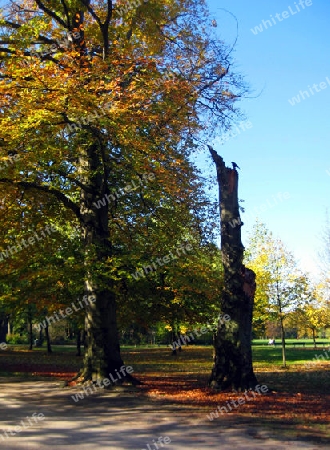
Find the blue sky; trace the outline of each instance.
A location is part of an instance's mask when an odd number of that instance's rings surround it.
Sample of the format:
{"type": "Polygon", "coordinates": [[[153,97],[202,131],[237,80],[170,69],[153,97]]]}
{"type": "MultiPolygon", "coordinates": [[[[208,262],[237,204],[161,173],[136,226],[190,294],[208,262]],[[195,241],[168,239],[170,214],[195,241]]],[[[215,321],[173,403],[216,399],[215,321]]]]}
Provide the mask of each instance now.
{"type": "MultiPolygon", "coordinates": [[[[244,206],[247,211],[241,215],[245,225],[242,227],[243,243],[247,243],[247,233],[253,225],[257,216],[278,237],[283,241],[301,263],[302,268],[317,273],[318,252],[322,245],[320,235],[325,224],[326,209],[330,206],[329,192],[330,184],[330,29],[328,22],[330,15],[330,2],[326,0],[307,1],[303,10],[298,0],[279,0],[275,1],[255,0],[207,0],[211,12],[218,24],[217,31],[222,39],[229,43],[234,41],[236,34],[236,23],[233,17],[219,8],[223,8],[236,15],[239,25],[239,36],[234,57],[237,72],[243,74],[257,96],[261,92],[258,98],[246,99],[241,102],[241,108],[253,127],[221,144],[215,140],[213,146],[224,159],[228,166],[233,160],[241,167],[239,182],[239,197],[245,200],[244,206]],[[298,96],[300,91],[308,90],[310,97],[304,94],[305,99],[292,106],[288,100],[298,96]],[[267,29],[255,34],[250,30],[270,19],[273,15],[272,27],[266,22],[267,29]],[[278,193],[289,193],[280,201],[277,197],[278,193]]],[[[208,163],[209,171],[215,170],[208,163]]]]}
{"type": "MultiPolygon", "coordinates": [[[[239,195],[245,202],[246,213],[242,214],[243,226],[243,244],[247,243],[247,233],[253,225],[257,216],[272,232],[282,240],[301,262],[304,269],[317,273],[317,253],[322,245],[320,235],[325,223],[326,208],[330,206],[329,192],[330,182],[330,158],[329,154],[330,140],[330,27],[328,23],[330,15],[330,0],[308,0],[304,10],[299,4],[299,0],[249,0],[206,0],[218,25],[216,30],[220,37],[229,44],[234,42],[236,34],[236,23],[233,17],[220,8],[226,9],[237,17],[239,25],[239,35],[235,53],[236,71],[244,75],[257,97],[243,100],[240,106],[253,127],[229,139],[222,145],[216,141],[212,144],[228,165],[235,160],[241,168],[240,175],[239,195]],[[310,97],[292,106],[288,101],[310,87],[310,97]],[[271,27],[266,21],[267,29],[257,32],[255,27],[261,25],[263,20],[273,20],[271,27]],[[326,87],[320,88],[322,81],[326,87]]],[[[206,155],[205,163],[209,176],[214,175],[215,169],[206,155]]],[[[7,3],[0,0],[0,5],[7,3]]]]}

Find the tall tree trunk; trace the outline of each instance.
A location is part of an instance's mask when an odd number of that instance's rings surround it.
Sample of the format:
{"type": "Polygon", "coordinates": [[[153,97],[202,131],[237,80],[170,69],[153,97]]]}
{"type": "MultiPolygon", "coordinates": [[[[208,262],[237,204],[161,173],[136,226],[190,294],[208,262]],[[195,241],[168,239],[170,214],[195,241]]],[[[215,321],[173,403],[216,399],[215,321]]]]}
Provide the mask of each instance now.
{"type": "Polygon", "coordinates": [[[221,225],[221,246],[224,275],[224,285],[220,304],[222,316],[231,316],[229,321],[219,320],[215,342],[215,349],[214,364],[209,381],[211,387],[222,390],[227,389],[241,390],[254,389],[258,383],[253,370],[251,340],[252,342],[252,316],[255,288],[255,273],[242,264],[244,248],[241,241],[241,228],[243,224],[240,220],[238,198],[238,171],[226,167],[224,161],[210,146],[210,152],[217,169],[217,176],[219,187],[220,219],[221,225]]]}
{"type": "Polygon", "coordinates": [[[47,353],[51,354],[52,353],[51,342],[50,343],[49,328],[48,324],[47,322],[45,329],[45,334],[47,346],[47,353]]]}
{"type": "Polygon", "coordinates": [[[282,304],[280,295],[279,282],[277,279],[276,283],[277,303],[279,310],[280,327],[281,333],[282,358],[283,366],[284,367],[286,367],[286,349],[285,334],[284,323],[284,319],[282,311],[282,304]]]}
{"type": "Polygon", "coordinates": [[[283,320],[283,318],[281,315],[280,320],[281,337],[282,351],[282,357],[283,367],[286,367],[286,347],[285,336],[285,332],[283,320]]]}
{"type": "Polygon", "coordinates": [[[81,336],[82,330],[80,328],[76,328],[77,337],[76,344],[77,351],[76,356],[81,356],[81,336]]]}
{"type": "Polygon", "coordinates": [[[83,329],[82,339],[84,348],[84,351],[86,351],[87,347],[87,333],[85,329],[83,329]]]}
{"type": "Polygon", "coordinates": [[[32,350],[33,348],[33,329],[32,318],[29,312],[28,317],[27,324],[28,328],[29,344],[29,350],[32,350]]]}
{"type": "Polygon", "coordinates": [[[38,346],[41,347],[42,347],[43,343],[43,330],[40,326],[39,335],[39,339],[38,346]]]}
{"type": "MultiPolygon", "coordinates": [[[[12,332],[11,325],[11,323],[8,317],[8,321],[7,334],[9,336],[11,336],[12,332]]],[[[0,341],[1,339],[1,332],[0,334],[0,341]]]]}
{"type": "Polygon", "coordinates": [[[0,315],[0,343],[5,342],[6,342],[6,339],[7,331],[9,331],[10,327],[9,328],[8,316],[4,313],[0,315]]]}
{"type": "MultiPolygon", "coordinates": [[[[107,164],[101,144],[90,145],[80,160],[81,177],[84,187],[81,192],[81,204],[80,208],[85,260],[85,294],[88,300],[86,311],[85,324],[87,343],[84,360],[84,365],[77,377],[80,382],[91,381],[96,382],[117,375],[115,371],[120,369],[124,364],[120,353],[119,336],[117,326],[115,293],[112,287],[111,281],[102,271],[102,266],[110,258],[112,253],[109,235],[108,202],[100,208],[96,207],[97,202],[110,193],[107,186],[109,175],[105,168],[107,164]]],[[[127,381],[133,384],[140,383],[133,377],[125,371],[125,375],[120,380],[116,379],[115,383],[111,381],[111,384],[118,384],[127,381]]]]}
{"type": "Polygon", "coordinates": [[[175,320],[174,320],[171,326],[172,326],[172,351],[171,355],[174,356],[175,356],[177,355],[177,351],[182,351],[181,341],[180,339],[181,335],[180,332],[180,328],[178,324],[177,325],[175,320]]]}
{"type": "Polygon", "coordinates": [[[317,348],[316,343],[316,332],[315,328],[312,328],[312,334],[314,346],[314,350],[315,349],[317,348]]]}
{"type": "MultiPolygon", "coordinates": [[[[108,203],[109,197],[105,197],[110,194],[108,186],[110,177],[109,162],[106,155],[108,150],[107,145],[103,143],[99,136],[93,135],[94,142],[80,148],[79,167],[81,187],[80,208],[80,219],[84,249],[85,278],[84,291],[88,301],[86,308],[85,324],[86,334],[86,347],[83,367],[75,378],[80,382],[90,381],[97,382],[107,378],[111,380],[109,385],[120,384],[127,381],[133,384],[140,384],[134,377],[125,371],[121,378],[117,380],[116,373],[124,364],[121,356],[117,324],[115,292],[108,277],[102,273],[102,267],[112,255],[109,233],[108,203]],[[103,198],[107,198],[106,205],[98,209],[95,204],[103,198]],[[116,382],[112,381],[114,375],[116,382]]],[[[76,12],[72,31],[80,31],[80,37],[73,43],[79,52],[80,67],[90,64],[86,58],[86,47],[84,37],[84,14],[82,10],[76,12]]],[[[107,36],[105,29],[109,24],[111,14],[103,26],[103,34],[107,36]]],[[[86,142],[92,142],[90,133],[86,138],[86,142]]],[[[87,0],[84,5],[88,6],[90,2],[87,0]]],[[[109,42],[104,42],[106,48],[109,42]]]]}

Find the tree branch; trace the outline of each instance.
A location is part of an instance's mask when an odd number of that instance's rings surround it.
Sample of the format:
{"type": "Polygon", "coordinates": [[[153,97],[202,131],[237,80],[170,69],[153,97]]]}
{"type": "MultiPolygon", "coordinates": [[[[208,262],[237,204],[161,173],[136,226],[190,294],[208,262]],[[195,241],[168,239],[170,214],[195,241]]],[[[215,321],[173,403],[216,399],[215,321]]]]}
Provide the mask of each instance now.
{"type": "Polygon", "coordinates": [[[35,0],[39,8],[43,11],[49,16],[51,17],[57,22],[65,28],[67,28],[67,25],[63,19],[62,19],[54,12],[46,6],[43,4],[41,0],[35,0]]]}
{"type": "Polygon", "coordinates": [[[59,169],[56,170],[56,171],[59,175],[68,180],[72,183],[76,184],[79,187],[87,192],[91,193],[94,192],[78,180],[72,177],[71,177],[65,172],[59,169]]]}
{"type": "Polygon", "coordinates": [[[69,11],[65,2],[65,0],[61,0],[61,3],[63,7],[65,15],[66,15],[67,21],[67,26],[69,30],[71,27],[69,13],[69,11]]]}
{"type": "Polygon", "coordinates": [[[95,12],[90,6],[90,0],[81,0],[83,4],[87,9],[88,11],[98,24],[99,25],[101,30],[102,30],[102,23],[100,19],[95,12]]]}
{"type": "Polygon", "coordinates": [[[33,182],[19,181],[14,181],[10,179],[6,178],[0,178],[0,183],[6,183],[27,189],[34,189],[40,191],[45,192],[54,196],[60,201],[68,208],[71,209],[78,219],[81,219],[80,209],[78,205],[71,200],[64,194],[56,189],[49,186],[42,186],[37,184],[33,182]]]}
{"type": "Polygon", "coordinates": [[[14,23],[7,20],[6,21],[5,19],[4,24],[9,26],[15,29],[19,29],[22,25],[20,24],[14,23]]]}
{"type": "Polygon", "coordinates": [[[113,9],[112,1],[110,0],[108,0],[107,5],[108,3],[108,8],[107,15],[104,25],[108,28],[110,21],[112,17],[113,9]]]}
{"type": "MultiPolygon", "coordinates": [[[[13,50],[12,50],[2,47],[0,47],[0,53],[3,52],[13,54],[17,53],[13,50]]],[[[0,43],[1,45],[1,41],[0,43]]]]}

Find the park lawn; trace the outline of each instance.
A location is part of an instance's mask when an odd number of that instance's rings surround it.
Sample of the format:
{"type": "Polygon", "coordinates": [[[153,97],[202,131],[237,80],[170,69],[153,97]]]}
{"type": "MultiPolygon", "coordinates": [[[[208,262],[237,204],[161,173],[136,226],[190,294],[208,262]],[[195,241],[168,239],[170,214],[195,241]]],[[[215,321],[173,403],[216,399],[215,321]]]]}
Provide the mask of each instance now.
{"type": "MultiPolygon", "coordinates": [[[[329,442],[330,436],[329,426],[330,422],[330,358],[321,362],[315,362],[308,368],[303,365],[324,352],[318,349],[287,348],[287,368],[282,368],[281,348],[261,347],[253,349],[255,371],[259,382],[271,388],[272,393],[257,397],[233,410],[228,415],[243,421],[252,417],[261,425],[266,427],[276,434],[293,438],[316,439],[329,442]]],[[[238,393],[217,393],[206,387],[212,364],[213,349],[209,347],[190,346],[185,348],[174,357],[167,348],[145,348],[130,350],[124,362],[133,366],[137,377],[146,384],[141,388],[152,398],[159,398],[200,410],[200,414],[206,417],[219,406],[226,406],[229,402],[242,396],[238,393]]],[[[221,421],[221,415],[216,420],[221,421]]]]}
{"type": "MultiPolygon", "coordinates": [[[[287,348],[287,368],[282,368],[281,348],[261,346],[253,348],[254,366],[259,383],[271,388],[272,392],[265,395],[259,395],[225,414],[240,421],[251,420],[270,429],[274,432],[289,437],[318,440],[320,442],[330,438],[329,426],[330,422],[330,358],[320,362],[315,362],[308,368],[303,365],[324,352],[320,349],[304,348],[287,348]]],[[[135,376],[144,383],[135,390],[135,395],[147,396],[152,401],[159,400],[192,409],[208,422],[208,415],[219,406],[225,406],[232,401],[236,401],[242,394],[229,392],[214,392],[207,387],[207,380],[211,370],[213,349],[209,347],[193,346],[184,347],[183,351],[172,357],[169,347],[131,347],[121,349],[125,364],[133,367],[135,376]]],[[[42,349],[30,351],[16,346],[0,353],[0,376],[17,375],[25,374],[33,378],[55,377],[67,381],[71,380],[81,366],[82,358],[75,356],[75,348],[70,350],[54,346],[54,353],[49,355],[42,349]]],[[[216,420],[221,421],[221,413],[216,420]]]]}
{"type": "MultiPolygon", "coordinates": [[[[305,344],[306,347],[314,347],[314,341],[311,339],[295,339],[289,338],[285,340],[287,346],[292,346],[295,344],[305,344]]],[[[255,339],[251,342],[253,346],[258,346],[262,345],[265,346],[269,346],[268,341],[267,339],[255,339]]],[[[324,344],[325,343],[329,348],[330,344],[330,339],[324,338],[325,339],[320,338],[316,338],[316,345],[324,344]]],[[[276,339],[276,347],[280,347],[281,343],[280,339],[276,339]]],[[[299,346],[300,348],[303,347],[299,346]]]]}

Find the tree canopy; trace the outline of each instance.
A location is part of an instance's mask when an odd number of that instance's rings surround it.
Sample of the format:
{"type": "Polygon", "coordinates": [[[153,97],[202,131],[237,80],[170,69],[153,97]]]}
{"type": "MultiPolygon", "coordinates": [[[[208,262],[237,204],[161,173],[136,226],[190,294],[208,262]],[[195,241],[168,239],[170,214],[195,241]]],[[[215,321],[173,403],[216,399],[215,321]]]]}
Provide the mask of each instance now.
{"type": "MultiPolygon", "coordinates": [[[[20,281],[34,279],[41,293],[35,297],[27,295],[25,302],[37,302],[38,313],[54,309],[54,301],[84,293],[90,298],[96,296],[96,303],[85,309],[88,346],[83,373],[84,379],[101,377],[122,364],[118,345],[117,320],[118,298],[128,300],[132,275],[158,257],[163,257],[182,243],[191,244],[197,253],[203,252],[211,234],[213,212],[198,172],[190,160],[190,155],[206,137],[219,129],[226,129],[238,113],[236,102],[248,91],[242,79],[232,70],[231,51],[215,34],[206,6],[202,0],[152,0],[132,3],[84,0],[45,1],[23,0],[9,5],[0,13],[0,104],[1,164],[0,183],[3,196],[0,217],[6,231],[1,241],[2,263],[8,276],[24,274],[20,281]],[[51,224],[53,233],[43,232],[51,224]]],[[[183,301],[182,276],[166,273],[164,288],[171,282],[172,302],[183,301]]],[[[183,276],[192,277],[191,267],[183,276]]],[[[185,287],[185,302],[190,295],[185,287]]]]}

